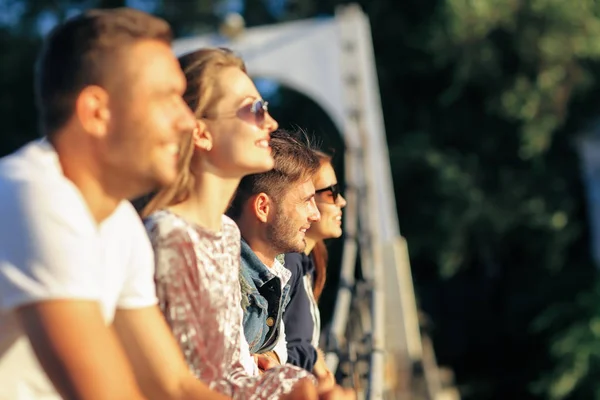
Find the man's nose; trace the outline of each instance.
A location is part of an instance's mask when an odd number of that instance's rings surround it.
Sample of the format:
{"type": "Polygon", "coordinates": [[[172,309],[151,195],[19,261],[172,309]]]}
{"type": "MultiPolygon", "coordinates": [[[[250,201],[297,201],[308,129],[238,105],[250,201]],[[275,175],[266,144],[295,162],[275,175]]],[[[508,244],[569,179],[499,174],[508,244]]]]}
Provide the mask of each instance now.
{"type": "Polygon", "coordinates": [[[192,111],[188,106],[182,99],[181,101],[180,114],[178,120],[178,128],[182,133],[186,133],[190,132],[194,130],[196,126],[196,120],[195,116],[192,111]]]}

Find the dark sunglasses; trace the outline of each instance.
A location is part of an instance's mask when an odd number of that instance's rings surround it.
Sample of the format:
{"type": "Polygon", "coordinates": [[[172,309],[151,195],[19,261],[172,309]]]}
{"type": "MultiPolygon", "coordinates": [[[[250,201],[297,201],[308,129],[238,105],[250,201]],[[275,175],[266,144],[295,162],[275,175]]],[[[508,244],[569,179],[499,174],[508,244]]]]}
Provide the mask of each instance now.
{"type": "Polygon", "coordinates": [[[340,194],[340,188],[338,183],[329,186],[321,189],[315,190],[315,194],[316,194],[322,193],[330,191],[333,199],[333,203],[334,203],[338,200],[337,199],[340,194]]]}
{"type": "MultiPolygon", "coordinates": [[[[249,106],[249,111],[253,114],[257,124],[262,125],[265,120],[265,116],[268,112],[268,102],[262,99],[257,99],[249,106]]],[[[210,119],[215,119],[234,118],[239,116],[239,111],[232,115],[214,115],[204,114],[201,118],[210,119]]],[[[243,108],[246,109],[246,107],[243,108]]]]}

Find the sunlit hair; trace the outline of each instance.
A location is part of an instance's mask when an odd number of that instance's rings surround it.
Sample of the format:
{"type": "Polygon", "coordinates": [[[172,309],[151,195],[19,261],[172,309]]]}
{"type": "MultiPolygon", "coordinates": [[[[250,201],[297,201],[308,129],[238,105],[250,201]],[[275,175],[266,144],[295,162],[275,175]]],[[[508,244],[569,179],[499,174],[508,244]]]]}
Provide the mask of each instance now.
{"type": "MultiPolygon", "coordinates": [[[[326,281],[328,257],[328,251],[323,239],[321,239],[316,242],[314,247],[309,256],[312,257],[315,268],[313,287],[313,293],[316,301],[318,301],[323,291],[326,281]]],[[[332,160],[331,156],[319,150],[314,150],[315,155],[318,157],[321,167],[324,165],[331,164],[332,160]]]]}
{"type": "MultiPolygon", "coordinates": [[[[183,98],[198,119],[209,110],[210,106],[218,100],[214,93],[214,82],[218,73],[225,68],[238,68],[246,74],[246,68],[242,59],[226,48],[205,48],[188,54],[179,58],[180,65],[185,75],[187,86],[183,98]]],[[[190,167],[194,157],[193,132],[184,135],[181,141],[178,154],[177,177],[172,184],[161,189],[157,192],[136,201],[136,208],[141,209],[141,216],[145,217],[157,210],[183,202],[188,198],[194,185],[194,179],[193,172],[190,167]]]]}
{"type": "Polygon", "coordinates": [[[37,107],[40,113],[40,126],[43,134],[52,137],[68,120],[73,115],[76,100],[80,92],[87,86],[94,85],[105,87],[108,80],[117,73],[117,68],[124,68],[117,58],[125,54],[128,47],[142,40],[157,40],[170,45],[172,37],[171,29],[166,21],[141,11],[129,8],[93,9],[78,15],[55,27],[46,38],[36,66],[35,90],[37,107]]]}
{"type": "Polygon", "coordinates": [[[260,193],[266,193],[275,203],[279,203],[287,189],[292,185],[312,178],[319,168],[320,164],[317,156],[312,149],[307,135],[302,132],[293,132],[280,129],[271,134],[270,144],[274,161],[274,168],[270,171],[245,176],[241,181],[228,210],[226,214],[236,221],[240,218],[243,212],[244,206],[251,197],[260,193]]]}

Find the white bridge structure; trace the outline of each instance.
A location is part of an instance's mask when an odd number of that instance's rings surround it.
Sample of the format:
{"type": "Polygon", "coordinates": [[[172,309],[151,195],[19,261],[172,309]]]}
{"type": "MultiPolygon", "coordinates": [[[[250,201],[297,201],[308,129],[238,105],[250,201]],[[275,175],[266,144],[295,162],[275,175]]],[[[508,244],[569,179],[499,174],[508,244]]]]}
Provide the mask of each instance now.
{"type": "Polygon", "coordinates": [[[205,47],[229,47],[244,58],[250,75],[274,80],[307,96],[325,110],[340,131],[346,148],[344,177],[346,184],[345,234],[340,280],[333,317],[323,345],[328,365],[343,385],[356,387],[359,399],[455,399],[459,397],[454,389],[444,387],[429,339],[422,333],[417,310],[406,242],[400,234],[371,36],[369,20],[357,5],[350,5],[338,9],[334,17],[296,21],[241,30],[237,35],[226,37],[218,33],[179,39],[174,42],[174,53],[181,55],[205,47]],[[362,280],[355,280],[355,268],[361,268],[362,280]]]}

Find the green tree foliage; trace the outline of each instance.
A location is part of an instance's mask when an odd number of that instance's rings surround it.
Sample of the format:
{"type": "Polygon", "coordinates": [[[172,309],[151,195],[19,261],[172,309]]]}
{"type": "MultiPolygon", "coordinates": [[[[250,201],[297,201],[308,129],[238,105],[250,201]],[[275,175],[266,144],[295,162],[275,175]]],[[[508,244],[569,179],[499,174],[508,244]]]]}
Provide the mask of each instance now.
{"type": "MultiPolygon", "coordinates": [[[[370,18],[401,227],[408,241],[420,305],[431,317],[438,359],[454,368],[465,399],[600,399],[600,392],[594,379],[600,372],[598,357],[600,350],[600,283],[590,257],[587,220],[578,160],[573,145],[576,134],[598,116],[600,79],[600,0],[360,0],[370,18]]],[[[0,109],[4,133],[0,151],[4,154],[37,135],[32,91],[33,65],[45,20],[61,20],[74,10],[94,6],[118,6],[126,3],[118,0],[6,0],[0,4],[0,14],[17,16],[0,21],[0,109]]],[[[218,26],[214,0],[160,0],[156,11],[170,21],[179,35],[203,32],[218,26]]],[[[244,15],[249,26],[332,13],[341,0],[288,0],[284,15],[272,15],[265,1],[247,0],[244,15]]],[[[320,132],[332,129],[331,120],[307,106],[303,113],[300,98],[282,90],[278,112],[282,119],[320,132]]]]}
{"type": "MultiPolygon", "coordinates": [[[[546,0],[516,1],[481,0],[362,1],[371,21],[402,233],[407,237],[421,307],[432,316],[436,349],[440,360],[453,366],[466,399],[596,398],[593,381],[600,343],[595,336],[598,298],[593,286],[597,275],[589,254],[588,229],[579,165],[573,144],[577,133],[598,115],[598,70],[600,34],[599,2],[546,0]]],[[[338,2],[312,2],[318,12],[331,12],[338,2]]]]}
{"type": "Polygon", "coordinates": [[[1,56],[0,69],[0,114],[2,118],[2,141],[0,141],[0,154],[6,154],[21,146],[25,142],[38,136],[37,123],[34,103],[33,88],[34,65],[41,42],[41,35],[56,22],[63,20],[71,14],[90,7],[117,7],[125,5],[125,0],[5,0],[0,3],[0,52],[1,56]]]}

